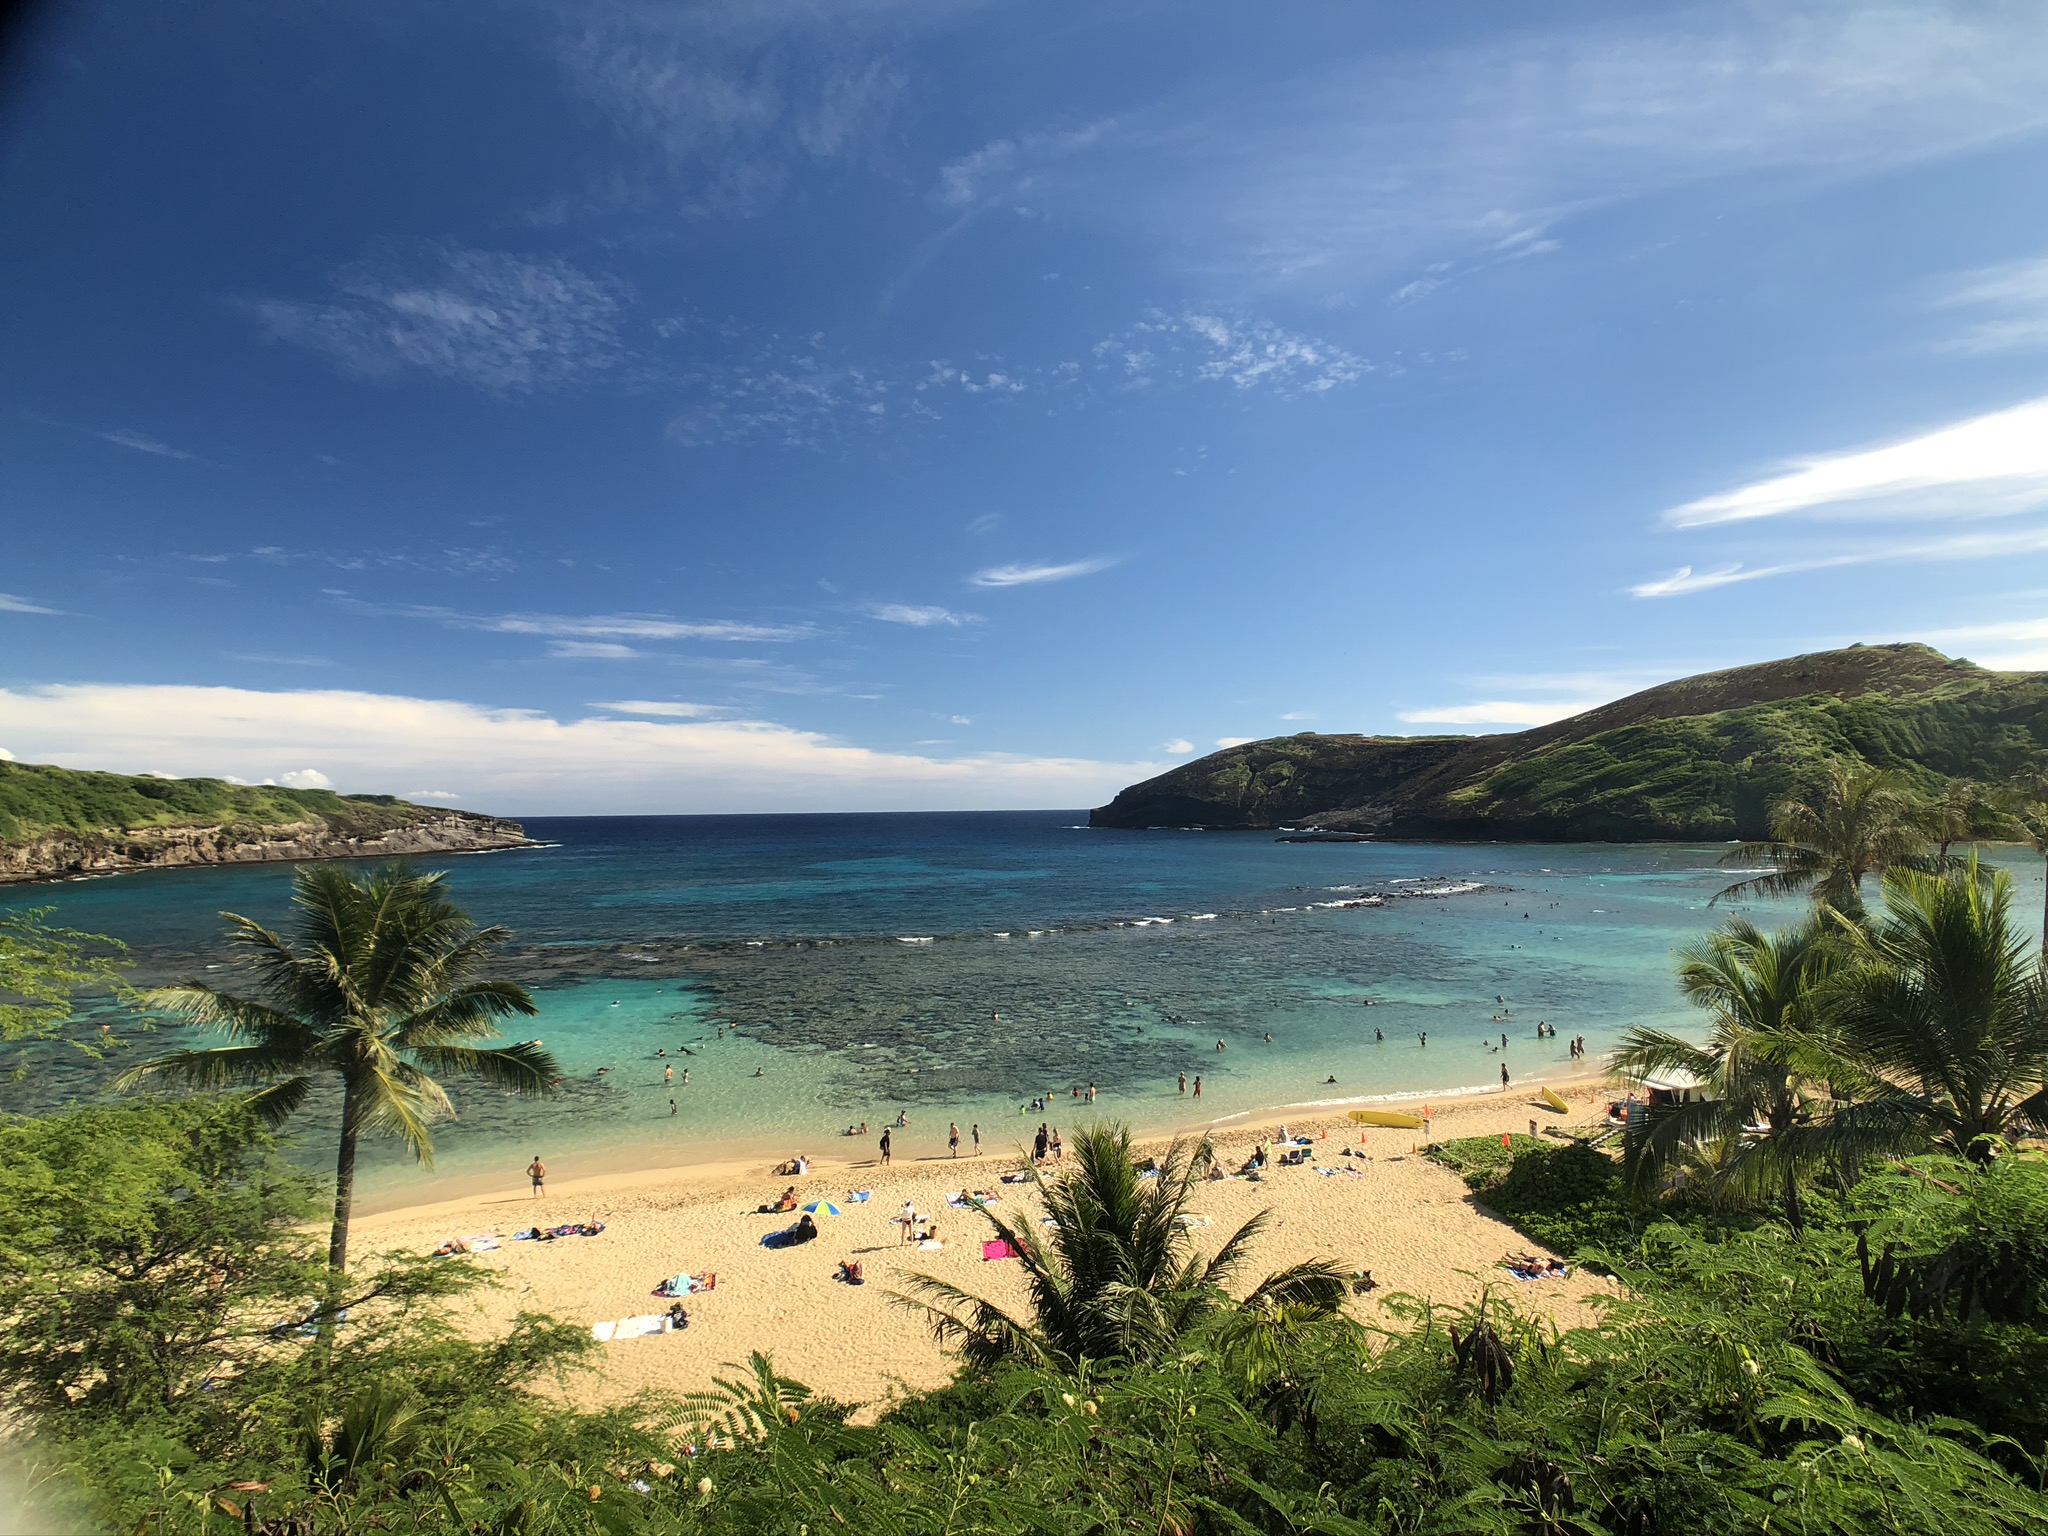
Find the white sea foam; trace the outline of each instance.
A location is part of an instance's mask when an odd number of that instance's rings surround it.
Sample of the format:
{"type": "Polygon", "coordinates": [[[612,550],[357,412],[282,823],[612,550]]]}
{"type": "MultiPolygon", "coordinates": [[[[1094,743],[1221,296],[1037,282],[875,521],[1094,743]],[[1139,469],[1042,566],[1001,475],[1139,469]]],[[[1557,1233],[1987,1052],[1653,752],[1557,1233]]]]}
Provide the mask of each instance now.
{"type": "Polygon", "coordinates": [[[913,945],[929,945],[935,943],[935,938],[931,936],[899,936],[898,943],[913,945]]]}

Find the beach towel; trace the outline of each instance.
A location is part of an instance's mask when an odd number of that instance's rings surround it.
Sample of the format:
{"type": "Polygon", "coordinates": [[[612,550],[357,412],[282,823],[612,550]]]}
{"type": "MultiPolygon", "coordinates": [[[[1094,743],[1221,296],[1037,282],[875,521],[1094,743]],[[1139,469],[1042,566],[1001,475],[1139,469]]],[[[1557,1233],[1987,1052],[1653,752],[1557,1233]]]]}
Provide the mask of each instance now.
{"type": "Polygon", "coordinates": [[[1532,1273],[1502,1265],[1515,1280],[1532,1282],[1550,1279],[1568,1279],[1572,1271],[1568,1265],[1562,1272],[1556,1274],[1546,1273],[1532,1273]]]}
{"type": "Polygon", "coordinates": [[[982,1196],[964,1200],[956,1195],[947,1197],[949,1206],[958,1209],[969,1209],[979,1206],[993,1205],[1001,1203],[1000,1197],[992,1195],[982,1196]]]}
{"type": "Polygon", "coordinates": [[[1333,1167],[1326,1167],[1318,1166],[1313,1169],[1317,1174],[1327,1177],[1335,1176],[1340,1170],[1333,1167]]]}
{"type": "Polygon", "coordinates": [[[925,1251],[937,1251],[943,1249],[944,1245],[941,1240],[933,1239],[926,1239],[916,1244],[919,1249],[925,1251]]]}
{"type": "Polygon", "coordinates": [[[848,1191],[846,1198],[853,1203],[867,1203],[871,1197],[871,1191],[866,1190],[848,1191]]]}
{"type": "Polygon", "coordinates": [[[994,1261],[1016,1257],[1016,1253],[1009,1241],[1002,1239],[993,1239],[982,1242],[982,1256],[984,1261],[994,1261]]]}
{"type": "Polygon", "coordinates": [[[601,1342],[664,1334],[673,1330],[673,1320],[666,1314],[646,1314],[593,1324],[592,1331],[594,1338],[601,1342]]]}
{"type": "Polygon", "coordinates": [[[678,1297],[714,1290],[716,1283],[716,1272],[708,1272],[700,1278],[685,1272],[681,1272],[660,1283],[654,1290],[654,1294],[670,1297],[678,1297]]]}
{"type": "Polygon", "coordinates": [[[1029,1172],[1013,1172],[1000,1175],[1001,1181],[1006,1184],[1018,1184],[1031,1182],[1032,1176],[1029,1172]]]}
{"type": "Polygon", "coordinates": [[[1205,1228],[1213,1225],[1213,1220],[1209,1216],[1190,1213],[1182,1213],[1176,1218],[1179,1224],[1186,1228],[1205,1228]]]}

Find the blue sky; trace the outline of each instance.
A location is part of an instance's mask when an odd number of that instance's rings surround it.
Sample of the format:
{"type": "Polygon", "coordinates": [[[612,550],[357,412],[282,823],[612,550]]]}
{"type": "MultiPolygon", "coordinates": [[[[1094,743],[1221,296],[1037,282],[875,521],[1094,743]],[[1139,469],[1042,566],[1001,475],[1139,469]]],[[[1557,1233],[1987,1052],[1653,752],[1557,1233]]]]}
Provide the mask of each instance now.
{"type": "Polygon", "coordinates": [[[0,747],[21,760],[388,790],[512,813],[1081,805],[1221,742],[1292,731],[1511,730],[1687,672],[1861,640],[1922,639],[1995,666],[2048,665],[2048,11],[2017,5],[1006,4],[971,0],[147,6],[53,6],[15,57],[0,132],[0,747]]]}

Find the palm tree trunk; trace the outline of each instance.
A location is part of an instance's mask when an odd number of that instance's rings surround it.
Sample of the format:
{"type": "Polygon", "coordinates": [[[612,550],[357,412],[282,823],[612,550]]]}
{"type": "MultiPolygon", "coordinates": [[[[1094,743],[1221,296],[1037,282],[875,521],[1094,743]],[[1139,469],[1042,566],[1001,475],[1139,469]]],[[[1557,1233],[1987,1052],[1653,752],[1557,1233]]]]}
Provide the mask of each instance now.
{"type": "Polygon", "coordinates": [[[355,1083],[350,1079],[345,1088],[341,1135],[336,1168],[336,1193],[330,1240],[329,1267],[338,1274],[346,1270],[358,1137],[357,1114],[357,1093],[355,1083]]]}

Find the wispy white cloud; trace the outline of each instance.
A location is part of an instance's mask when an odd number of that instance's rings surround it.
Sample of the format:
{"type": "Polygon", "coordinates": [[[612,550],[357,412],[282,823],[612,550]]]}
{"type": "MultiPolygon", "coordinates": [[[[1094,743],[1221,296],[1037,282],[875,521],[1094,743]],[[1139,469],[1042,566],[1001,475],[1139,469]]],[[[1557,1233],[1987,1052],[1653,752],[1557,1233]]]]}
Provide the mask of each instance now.
{"type": "Polygon", "coordinates": [[[1226,749],[1247,744],[1260,738],[1247,737],[1227,736],[1214,739],[1214,746],[1219,749],[1226,749]]]}
{"type": "Polygon", "coordinates": [[[999,138],[942,166],[931,194],[933,202],[950,209],[966,209],[979,204],[1010,201],[1030,196],[1041,184],[1046,173],[1061,162],[1098,145],[1114,130],[1114,122],[1106,119],[1074,128],[1041,131],[1012,138],[999,138]]]}
{"type": "Polygon", "coordinates": [[[1670,526],[1693,527],[1825,510],[1847,515],[1902,515],[1968,517],[2010,514],[2048,505],[2048,396],[1880,446],[1801,460],[1785,472],[1681,505],[1665,515],[1670,526]]]}
{"type": "Polygon", "coordinates": [[[798,624],[765,624],[726,620],[684,620],[658,614],[565,615],[537,613],[478,614],[437,606],[373,604],[337,592],[334,597],[358,611],[433,621],[455,629],[567,639],[768,643],[792,642],[811,638],[817,633],[811,626],[798,624]]]}
{"type": "Polygon", "coordinates": [[[300,667],[325,667],[334,665],[332,659],[318,656],[256,652],[226,652],[228,659],[261,664],[300,667]]]}
{"type": "Polygon", "coordinates": [[[935,605],[912,605],[896,603],[870,604],[865,611],[870,617],[888,623],[921,628],[938,626],[957,627],[982,621],[979,615],[957,612],[935,605]]]}
{"type": "MultiPolygon", "coordinates": [[[[886,132],[908,80],[890,54],[890,31],[911,18],[906,6],[707,5],[703,6],[585,3],[563,8],[563,28],[556,51],[570,84],[603,112],[626,145],[648,152],[651,164],[631,168],[643,181],[667,184],[661,202],[689,217],[754,215],[775,202],[799,166],[857,161],[871,154],[886,132]]],[[[600,208],[621,200],[616,186],[585,201],[600,208]]],[[[624,193],[637,206],[652,201],[651,190],[624,193]]]]}
{"type": "Polygon", "coordinates": [[[1374,365],[1332,343],[1261,320],[1190,311],[1172,315],[1157,313],[1097,343],[1092,352],[1097,363],[1108,367],[1128,386],[1146,386],[1164,379],[1222,381],[1242,390],[1265,388],[1281,393],[1317,394],[1359,381],[1374,365]]]}
{"type": "Polygon", "coordinates": [[[1460,705],[1433,706],[1402,711],[1396,717],[1403,722],[1412,724],[1538,726],[1579,714],[1606,700],[1489,700],[1460,705]]]}
{"type": "Polygon", "coordinates": [[[1291,711],[1282,714],[1279,718],[1284,721],[1295,722],[1310,720],[1315,718],[1315,713],[1307,711],[1291,711]]]}
{"type": "Polygon", "coordinates": [[[715,717],[731,713],[722,707],[690,702],[637,700],[599,701],[590,707],[621,714],[677,719],[699,719],[715,717]]]}
{"type": "Polygon", "coordinates": [[[0,612],[7,612],[34,615],[60,615],[63,610],[38,604],[27,599],[10,593],[0,592],[0,612]]]}
{"type": "Polygon", "coordinates": [[[2048,619],[2036,618],[1934,629],[1910,635],[1953,655],[1965,655],[1979,664],[1997,670],[2048,670],[2048,619]]]}
{"type": "Polygon", "coordinates": [[[557,640],[548,642],[547,656],[558,659],[585,659],[608,660],[631,659],[645,654],[635,648],[619,642],[572,640],[557,640]]]}
{"type": "Polygon", "coordinates": [[[1627,590],[1637,598],[1674,597],[1752,581],[1835,568],[1906,562],[1954,562],[1997,558],[2048,551],[2048,528],[2031,528],[2012,532],[1961,534],[1931,539],[1871,545],[1843,552],[1753,566],[1738,562],[1702,571],[1686,565],[1669,576],[1636,584],[1627,590]]]}
{"type": "Polygon", "coordinates": [[[1547,231],[1577,213],[1710,180],[1769,174],[1836,178],[1937,158],[2048,124],[2048,13],[2029,5],[1823,4],[1811,3],[1662,7],[1588,21],[1575,12],[1532,11],[1487,31],[1483,41],[1430,49],[1393,47],[1218,104],[1206,98],[1186,120],[1118,136],[1130,148],[1090,209],[1112,222],[1146,221],[1174,251],[1201,253],[1202,270],[1243,279],[1339,286],[1448,255],[1460,260],[1495,249],[1522,230],[1547,231]]]}
{"type": "Polygon", "coordinates": [[[1184,738],[1176,738],[1162,744],[1159,749],[1167,754],[1177,756],[1193,753],[1196,749],[1193,742],[1184,738]]]}
{"type": "Polygon", "coordinates": [[[150,436],[125,428],[100,431],[96,435],[107,442],[142,453],[174,460],[187,461],[195,459],[196,455],[188,451],[179,449],[150,436]]]}
{"type": "Polygon", "coordinates": [[[268,692],[227,688],[139,685],[67,685],[0,692],[0,735],[22,759],[79,767],[273,779],[308,762],[346,791],[381,791],[408,784],[435,784],[473,806],[509,814],[657,813],[1068,807],[1102,802],[1124,785],[1160,772],[1164,764],[989,753],[944,757],[874,750],[765,720],[562,718],[534,710],[488,708],[466,702],[339,690],[268,692]]]}
{"type": "Polygon", "coordinates": [[[2048,347],[2048,256],[2007,263],[1965,274],[1937,300],[1942,307],[1976,309],[1991,314],[1944,343],[1945,350],[1967,354],[1991,354],[2048,347]]]}
{"type": "Polygon", "coordinates": [[[417,371],[502,396],[574,388],[621,369],[628,357],[618,324],[629,293],[616,279],[588,275],[560,259],[430,245],[413,252],[353,264],[334,275],[339,298],[314,302],[262,297],[243,306],[273,338],[320,353],[349,374],[381,380],[417,371]]]}
{"type": "Polygon", "coordinates": [[[1006,564],[978,570],[967,578],[969,585],[982,588],[1000,588],[1062,581],[1094,574],[1107,569],[1118,562],[1112,557],[1093,557],[1061,564],[1006,564]]]}

